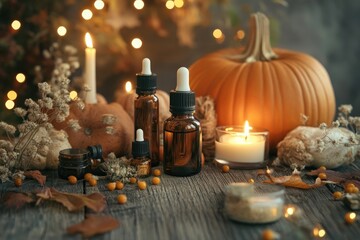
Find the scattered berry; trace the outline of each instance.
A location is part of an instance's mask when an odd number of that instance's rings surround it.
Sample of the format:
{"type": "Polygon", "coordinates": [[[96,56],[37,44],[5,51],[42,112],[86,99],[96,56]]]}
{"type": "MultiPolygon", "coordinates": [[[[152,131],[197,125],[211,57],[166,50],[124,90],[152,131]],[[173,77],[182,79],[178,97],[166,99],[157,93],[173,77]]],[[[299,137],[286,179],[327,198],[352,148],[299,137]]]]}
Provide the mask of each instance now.
{"type": "Polygon", "coordinates": [[[90,185],[91,186],[96,186],[97,184],[97,180],[93,178],[92,178],[88,181],[90,185]]]}
{"type": "Polygon", "coordinates": [[[227,165],[223,165],[222,168],[222,172],[224,173],[228,173],[230,171],[230,167],[227,165]]]}
{"type": "Polygon", "coordinates": [[[159,177],[153,177],[152,180],[152,184],[155,185],[159,185],[161,181],[159,177]]]}
{"type": "Polygon", "coordinates": [[[350,182],[349,182],[350,183],[346,183],[345,188],[349,188],[347,187],[352,188],[356,186],[352,183],[350,182]]]}
{"type": "Polygon", "coordinates": [[[110,182],[107,184],[107,188],[110,192],[111,191],[115,190],[116,186],[116,183],[114,182],[110,182]]]}
{"type": "Polygon", "coordinates": [[[341,192],[337,191],[333,193],[333,198],[336,200],[340,200],[343,196],[343,194],[341,192]]]}
{"type": "Polygon", "coordinates": [[[68,176],[68,180],[70,184],[75,185],[77,182],[77,178],[75,176],[71,175],[72,176],[68,176]]]}
{"type": "Polygon", "coordinates": [[[122,182],[118,181],[116,181],[116,189],[118,190],[122,190],[124,188],[124,184],[122,182]]]}
{"type": "Polygon", "coordinates": [[[117,198],[118,203],[121,204],[125,204],[127,201],[127,196],[124,194],[119,194],[117,198]]]}
{"type": "Polygon", "coordinates": [[[135,177],[131,177],[129,180],[131,184],[132,183],[133,184],[137,182],[137,179],[135,177]]]}
{"type": "Polygon", "coordinates": [[[319,172],[318,177],[322,180],[326,180],[327,178],[327,177],[326,173],[322,173],[324,172],[320,173],[319,172]]]}
{"type": "Polygon", "coordinates": [[[86,173],[84,176],[84,179],[87,181],[91,181],[89,180],[93,178],[93,175],[90,173],[86,173]]]}
{"type": "Polygon", "coordinates": [[[349,212],[345,214],[345,222],[349,224],[351,224],[355,222],[356,220],[356,213],[352,212],[349,212]]]}
{"type": "Polygon", "coordinates": [[[354,187],[352,191],[352,193],[359,193],[359,188],[358,187],[354,187]]]}
{"type": "Polygon", "coordinates": [[[138,181],[138,188],[141,190],[145,190],[147,186],[146,182],[144,181],[138,181]]]}
{"type": "Polygon", "coordinates": [[[321,171],[326,171],[326,167],[325,166],[321,166],[317,169],[321,171]]]}
{"type": "Polygon", "coordinates": [[[265,229],[262,233],[262,239],[265,240],[273,240],[278,239],[278,233],[277,233],[274,231],[270,229],[265,229]]]}
{"type": "Polygon", "coordinates": [[[161,175],[161,170],[159,169],[154,169],[153,171],[153,175],[158,177],[159,176],[161,175]]]}
{"type": "Polygon", "coordinates": [[[22,178],[18,177],[14,179],[14,183],[16,187],[20,187],[21,186],[23,182],[22,178]]]}
{"type": "Polygon", "coordinates": [[[348,193],[352,193],[357,190],[354,188],[356,188],[354,184],[348,184],[345,188],[345,192],[348,193]]]}

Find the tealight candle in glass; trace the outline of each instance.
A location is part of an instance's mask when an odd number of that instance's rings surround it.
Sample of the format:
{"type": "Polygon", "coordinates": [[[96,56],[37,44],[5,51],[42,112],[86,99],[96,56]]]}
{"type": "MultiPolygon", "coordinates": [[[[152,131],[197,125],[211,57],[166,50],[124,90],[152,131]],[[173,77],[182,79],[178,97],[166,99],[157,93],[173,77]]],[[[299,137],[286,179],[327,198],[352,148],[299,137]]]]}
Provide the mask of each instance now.
{"type": "Polygon", "coordinates": [[[249,126],[247,120],[244,126],[221,126],[216,128],[215,156],[215,160],[219,163],[228,165],[232,168],[251,169],[265,167],[268,159],[269,145],[269,132],[264,129],[253,128],[249,126]]]}

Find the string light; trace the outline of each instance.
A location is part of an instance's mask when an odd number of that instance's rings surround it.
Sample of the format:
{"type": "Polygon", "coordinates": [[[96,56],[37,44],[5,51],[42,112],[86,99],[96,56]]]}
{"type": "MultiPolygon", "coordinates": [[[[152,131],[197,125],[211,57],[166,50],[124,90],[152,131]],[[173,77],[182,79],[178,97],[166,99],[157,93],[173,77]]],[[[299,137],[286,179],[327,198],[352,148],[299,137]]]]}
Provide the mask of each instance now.
{"type": "Polygon", "coordinates": [[[317,224],[319,225],[316,225],[313,229],[313,233],[314,237],[321,238],[323,238],[326,234],[326,232],[321,225],[317,224]]]}
{"type": "Polygon", "coordinates": [[[83,19],[88,20],[90,20],[92,18],[93,14],[91,10],[87,9],[86,9],[82,11],[82,15],[83,19]]]}
{"type": "Polygon", "coordinates": [[[7,100],[5,103],[5,107],[10,110],[14,108],[15,104],[14,101],[10,100],[7,100]]]}
{"type": "Polygon", "coordinates": [[[59,36],[65,36],[67,32],[67,30],[64,26],[60,26],[59,28],[58,26],[57,32],[59,36]]]}
{"type": "Polygon", "coordinates": [[[21,22],[17,20],[15,20],[11,23],[11,27],[15,30],[16,30],[20,29],[21,25],[21,22]]]}
{"type": "Polygon", "coordinates": [[[220,39],[221,38],[223,34],[221,30],[219,29],[215,29],[213,32],[213,37],[216,39],[220,39]]]}
{"type": "Polygon", "coordinates": [[[135,0],[134,3],[134,7],[139,10],[143,9],[144,5],[144,2],[141,0],[135,0]]]}
{"type": "Polygon", "coordinates": [[[184,1],[182,0],[174,0],[174,3],[175,7],[179,8],[183,7],[184,3],[184,1]]]}
{"type": "Polygon", "coordinates": [[[75,100],[77,98],[78,94],[78,93],[74,90],[69,93],[70,99],[75,100]]]}
{"type": "Polygon", "coordinates": [[[125,85],[125,91],[128,93],[130,93],[132,89],[132,83],[129,81],[127,81],[125,85]]]}
{"type": "Polygon", "coordinates": [[[102,10],[104,8],[105,4],[102,0],[96,0],[94,3],[94,7],[98,10],[102,10]]]}
{"type": "Polygon", "coordinates": [[[8,99],[11,100],[15,100],[17,97],[17,93],[15,91],[11,90],[7,93],[7,95],[8,99]]]}
{"type": "Polygon", "coordinates": [[[170,0],[168,0],[165,5],[167,7],[165,8],[172,9],[173,9],[175,5],[174,1],[170,0]]]}
{"type": "Polygon", "coordinates": [[[142,44],[142,43],[141,39],[137,38],[134,38],[131,43],[134,48],[137,49],[141,48],[142,44]]]}
{"type": "Polygon", "coordinates": [[[26,79],[25,75],[23,73],[19,73],[16,75],[16,79],[19,83],[23,83],[26,79]]]}

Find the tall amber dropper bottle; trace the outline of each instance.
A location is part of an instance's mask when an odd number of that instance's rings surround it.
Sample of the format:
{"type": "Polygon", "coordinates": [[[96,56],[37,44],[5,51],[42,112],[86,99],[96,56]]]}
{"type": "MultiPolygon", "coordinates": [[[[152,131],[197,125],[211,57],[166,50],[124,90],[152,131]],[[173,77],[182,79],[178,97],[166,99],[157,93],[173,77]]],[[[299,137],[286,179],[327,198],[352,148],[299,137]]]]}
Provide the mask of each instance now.
{"type": "Polygon", "coordinates": [[[182,67],[177,70],[177,84],[176,89],[170,92],[170,111],[173,115],[164,122],[164,156],[163,167],[166,174],[177,176],[188,176],[196,174],[200,172],[202,167],[201,162],[201,138],[202,140],[200,122],[194,117],[195,107],[195,93],[190,90],[189,83],[189,72],[187,68],[182,67]]]}
{"type": "Polygon", "coordinates": [[[157,75],[151,72],[151,64],[149,58],[144,58],[142,62],[142,72],[136,75],[137,83],[136,92],[138,95],[134,102],[134,129],[142,129],[144,134],[144,139],[149,142],[151,162],[151,166],[155,166],[159,165],[159,101],[157,96],[155,95],[157,87],[157,75]]]}

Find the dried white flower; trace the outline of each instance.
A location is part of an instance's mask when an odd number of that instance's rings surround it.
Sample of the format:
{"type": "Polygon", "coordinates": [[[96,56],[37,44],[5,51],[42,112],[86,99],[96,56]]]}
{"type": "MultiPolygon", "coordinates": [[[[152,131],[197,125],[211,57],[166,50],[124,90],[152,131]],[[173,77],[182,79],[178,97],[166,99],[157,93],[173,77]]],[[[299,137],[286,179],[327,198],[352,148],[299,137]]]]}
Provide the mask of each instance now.
{"type": "Polygon", "coordinates": [[[68,125],[72,130],[76,132],[80,130],[81,128],[80,124],[79,126],[79,121],[76,119],[71,119],[69,120],[68,121],[68,125]]]}
{"type": "Polygon", "coordinates": [[[38,87],[40,94],[46,95],[50,93],[51,93],[51,86],[46,82],[41,82],[43,83],[38,83],[38,87]]]}
{"type": "Polygon", "coordinates": [[[43,53],[44,58],[49,59],[51,58],[51,55],[49,51],[48,50],[44,50],[43,53]]]}
{"type": "Polygon", "coordinates": [[[326,130],[327,126],[327,124],[325,123],[321,123],[319,127],[321,130],[326,130]]]}
{"type": "Polygon", "coordinates": [[[338,108],[339,112],[345,115],[349,115],[351,112],[353,108],[351,104],[350,106],[349,104],[347,105],[342,105],[339,107],[338,108]]]}
{"type": "Polygon", "coordinates": [[[307,122],[309,117],[303,114],[300,114],[300,121],[302,125],[306,125],[307,122]]]}
{"type": "Polygon", "coordinates": [[[83,90],[84,92],[88,92],[91,91],[91,88],[86,84],[83,85],[83,90]]]}
{"type": "Polygon", "coordinates": [[[102,117],[102,123],[106,125],[112,125],[117,121],[117,117],[115,115],[111,114],[103,114],[102,117]]]}
{"type": "Polygon", "coordinates": [[[76,100],[76,106],[79,108],[77,109],[84,110],[85,106],[85,103],[79,98],[77,99],[76,100]]]}
{"type": "Polygon", "coordinates": [[[6,123],[2,121],[0,123],[0,129],[1,129],[10,134],[15,134],[16,130],[16,128],[12,125],[6,123]]]}
{"type": "Polygon", "coordinates": [[[15,114],[20,117],[24,118],[26,116],[27,112],[25,109],[18,107],[14,109],[15,114]]]}
{"type": "Polygon", "coordinates": [[[339,127],[340,126],[340,122],[337,120],[332,122],[332,127],[339,127]]]}
{"type": "Polygon", "coordinates": [[[105,133],[109,135],[113,135],[115,132],[114,128],[111,126],[106,126],[105,129],[105,133]]]}
{"type": "Polygon", "coordinates": [[[72,55],[76,54],[77,53],[77,49],[74,47],[70,45],[66,45],[64,48],[64,52],[69,54],[72,55]]]}

